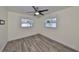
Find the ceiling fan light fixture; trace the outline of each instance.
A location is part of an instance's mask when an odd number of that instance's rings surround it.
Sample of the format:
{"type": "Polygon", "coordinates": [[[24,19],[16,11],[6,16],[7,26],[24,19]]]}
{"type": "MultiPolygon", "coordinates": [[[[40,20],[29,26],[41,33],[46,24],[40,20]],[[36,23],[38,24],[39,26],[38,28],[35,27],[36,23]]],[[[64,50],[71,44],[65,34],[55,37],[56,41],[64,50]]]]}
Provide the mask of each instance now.
{"type": "Polygon", "coordinates": [[[35,15],[39,15],[39,12],[35,12],[35,15]]]}

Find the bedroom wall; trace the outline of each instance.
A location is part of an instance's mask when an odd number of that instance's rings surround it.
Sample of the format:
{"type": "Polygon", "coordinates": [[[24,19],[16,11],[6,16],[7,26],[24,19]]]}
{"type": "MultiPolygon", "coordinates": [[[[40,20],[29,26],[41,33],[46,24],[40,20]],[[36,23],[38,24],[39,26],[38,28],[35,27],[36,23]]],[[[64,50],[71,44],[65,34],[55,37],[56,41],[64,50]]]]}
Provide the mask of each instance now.
{"type": "Polygon", "coordinates": [[[60,11],[54,12],[56,13],[52,13],[48,15],[47,15],[44,17],[40,18],[40,23],[41,29],[40,33],[52,39],[64,44],[65,45],[66,45],[79,51],[79,7],[71,7],[60,11]],[[46,18],[52,17],[55,16],[57,17],[57,28],[55,29],[49,28],[45,28],[43,24],[43,23],[46,18]],[[42,25],[41,26],[41,24],[42,24],[42,25]]]}
{"type": "Polygon", "coordinates": [[[36,18],[36,17],[24,14],[13,12],[8,12],[8,41],[21,38],[24,37],[26,37],[32,35],[37,34],[37,32],[40,32],[39,25],[38,27],[39,21],[39,17],[36,18]],[[28,18],[33,20],[34,22],[33,27],[29,28],[21,28],[20,25],[20,21],[22,17],[24,18],[28,18]]]}
{"type": "Polygon", "coordinates": [[[2,51],[2,50],[6,44],[8,39],[8,35],[7,22],[7,14],[8,16],[7,8],[5,7],[1,7],[0,5],[0,19],[4,19],[5,21],[5,25],[0,25],[0,51],[2,51]]]}

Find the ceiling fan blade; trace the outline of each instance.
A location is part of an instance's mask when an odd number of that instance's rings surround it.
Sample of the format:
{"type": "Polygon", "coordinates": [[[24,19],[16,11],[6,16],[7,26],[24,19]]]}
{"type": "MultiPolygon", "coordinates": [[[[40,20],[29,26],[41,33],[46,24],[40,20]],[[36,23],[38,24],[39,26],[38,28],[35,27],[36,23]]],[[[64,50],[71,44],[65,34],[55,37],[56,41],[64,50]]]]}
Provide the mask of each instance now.
{"type": "Polygon", "coordinates": [[[38,10],[34,7],[36,6],[32,6],[35,11],[36,11],[38,10]]]}
{"type": "Polygon", "coordinates": [[[43,15],[45,14],[42,14],[40,11],[39,14],[43,15]]]}
{"type": "Polygon", "coordinates": [[[40,10],[37,12],[44,12],[49,10],[47,9],[45,10],[40,10]]]}

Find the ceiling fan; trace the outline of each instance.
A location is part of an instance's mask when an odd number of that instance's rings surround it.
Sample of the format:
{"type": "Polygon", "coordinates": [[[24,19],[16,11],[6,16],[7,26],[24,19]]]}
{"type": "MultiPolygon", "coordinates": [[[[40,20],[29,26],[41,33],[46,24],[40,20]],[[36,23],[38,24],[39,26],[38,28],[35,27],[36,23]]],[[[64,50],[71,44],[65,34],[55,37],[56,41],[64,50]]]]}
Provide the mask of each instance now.
{"type": "Polygon", "coordinates": [[[43,15],[45,15],[41,12],[45,12],[49,10],[48,9],[40,10],[39,11],[39,7],[32,6],[32,8],[35,10],[31,12],[27,12],[29,13],[33,13],[34,11],[34,16],[43,15]]]}

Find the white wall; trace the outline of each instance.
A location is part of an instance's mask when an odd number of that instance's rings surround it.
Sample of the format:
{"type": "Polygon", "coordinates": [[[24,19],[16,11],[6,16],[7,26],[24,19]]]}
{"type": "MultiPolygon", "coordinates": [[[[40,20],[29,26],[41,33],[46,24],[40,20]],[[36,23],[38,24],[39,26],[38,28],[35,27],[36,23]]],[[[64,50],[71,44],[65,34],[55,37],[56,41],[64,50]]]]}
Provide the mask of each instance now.
{"type": "Polygon", "coordinates": [[[1,7],[0,5],[0,19],[4,19],[5,21],[5,25],[0,25],[0,51],[2,51],[2,50],[6,44],[7,43],[8,35],[7,22],[7,17],[8,13],[6,8],[5,7],[1,7]]]}
{"type": "Polygon", "coordinates": [[[79,51],[79,7],[70,7],[72,8],[64,9],[64,10],[49,14],[50,15],[46,15],[46,16],[41,18],[40,21],[41,19],[40,24],[42,24],[41,28],[42,28],[41,32],[40,33],[52,39],[62,43],[65,45],[70,46],[70,47],[75,49],[79,51]],[[57,28],[55,29],[45,28],[43,25],[44,19],[45,19],[49,17],[52,17],[55,16],[57,17],[57,28]]]}
{"type": "Polygon", "coordinates": [[[79,50],[79,25],[78,27],[79,23],[79,7],[71,7],[67,9],[66,9],[53,13],[47,15],[42,17],[34,17],[27,15],[16,13],[12,12],[8,12],[8,39],[9,41],[12,40],[24,37],[35,34],[40,33],[52,39],[60,42],[64,44],[65,45],[70,46],[70,47],[75,49],[78,50],[79,50]],[[47,18],[52,17],[53,16],[57,16],[57,20],[58,24],[57,22],[57,28],[55,29],[45,28],[43,24],[44,20],[47,18]],[[27,18],[28,17],[34,20],[34,26],[31,28],[30,28],[26,29],[28,28],[24,29],[20,28],[20,18],[22,17],[26,17],[27,18]]]}
{"type": "Polygon", "coordinates": [[[40,30],[38,25],[39,23],[39,19],[33,16],[25,15],[26,14],[21,14],[13,12],[8,12],[8,41],[20,38],[25,37],[32,35],[37,34],[38,31],[39,33],[39,29],[40,30]],[[34,20],[34,24],[33,27],[29,28],[21,28],[20,25],[20,21],[22,17],[27,18],[34,20]]]}

